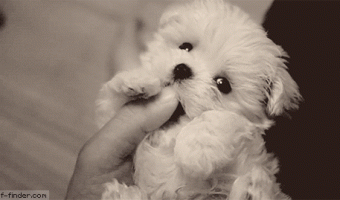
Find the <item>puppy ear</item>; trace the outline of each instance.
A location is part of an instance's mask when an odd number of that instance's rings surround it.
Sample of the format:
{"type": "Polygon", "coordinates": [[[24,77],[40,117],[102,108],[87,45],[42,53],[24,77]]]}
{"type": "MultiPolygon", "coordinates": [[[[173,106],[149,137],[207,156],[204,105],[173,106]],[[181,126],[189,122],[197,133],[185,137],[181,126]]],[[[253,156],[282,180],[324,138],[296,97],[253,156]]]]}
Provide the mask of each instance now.
{"type": "Polygon", "coordinates": [[[273,0],[263,0],[259,1],[253,0],[242,1],[236,0],[228,0],[243,9],[244,11],[248,13],[253,20],[259,24],[261,24],[264,22],[265,18],[267,12],[271,6],[273,2],[273,0]]]}
{"type": "Polygon", "coordinates": [[[180,15],[186,10],[186,6],[187,4],[181,0],[175,0],[166,8],[160,19],[159,27],[161,27],[161,28],[169,24],[175,23],[179,23],[181,22],[181,18],[180,15]]]}
{"type": "Polygon", "coordinates": [[[270,116],[282,114],[285,110],[296,109],[298,108],[298,104],[302,99],[302,98],[299,92],[298,87],[296,83],[289,74],[286,70],[286,69],[282,67],[278,67],[277,70],[276,75],[274,78],[270,83],[271,87],[269,92],[267,106],[267,112],[270,116]]]}
{"type": "Polygon", "coordinates": [[[179,23],[180,19],[178,12],[175,11],[175,9],[171,10],[169,10],[163,14],[160,20],[160,22],[159,26],[162,28],[168,24],[175,23],[179,23]]]}

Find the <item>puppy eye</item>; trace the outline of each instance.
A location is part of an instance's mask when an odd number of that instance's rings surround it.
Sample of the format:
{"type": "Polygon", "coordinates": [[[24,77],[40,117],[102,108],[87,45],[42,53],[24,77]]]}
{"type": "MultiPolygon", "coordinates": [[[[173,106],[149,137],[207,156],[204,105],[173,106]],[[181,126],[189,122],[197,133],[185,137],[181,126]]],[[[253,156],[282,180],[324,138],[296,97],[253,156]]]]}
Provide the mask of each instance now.
{"type": "Polygon", "coordinates": [[[186,42],[182,44],[179,46],[179,49],[184,50],[189,52],[193,49],[193,45],[190,43],[186,42]]]}
{"type": "Polygon", "coordinates": [[[226,78],[222,77],[217,77],[213,80],[215,81],[220,92],[225,93],[223,94],[227,94],[231,91],[231,87],[229,82],[226,78]]]}

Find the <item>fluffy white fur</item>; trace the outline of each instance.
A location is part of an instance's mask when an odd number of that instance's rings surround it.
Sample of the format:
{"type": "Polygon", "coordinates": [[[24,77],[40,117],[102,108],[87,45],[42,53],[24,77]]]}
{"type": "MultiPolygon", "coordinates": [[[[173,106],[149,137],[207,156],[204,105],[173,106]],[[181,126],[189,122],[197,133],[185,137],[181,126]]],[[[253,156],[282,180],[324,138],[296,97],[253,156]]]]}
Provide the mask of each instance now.
{"type": "Polygon", "coordinates": [[[107,184],[102,199],[250,199],[290,199],[283,194],[275,180],[275,175],[278,171],[278,160],[266,152],[262,135],[272,123],[268,116],[279,115],[286,110],[297,107],[300,96],[297,86],[286,70],[283,57],[287,54],[269,39],[262,27],[251,20],[248,15],[238,8],[222,0],[195,0],[185,5],[175,6],[165,13],[161,19],[159,28],[145,54],[141,55],[142,67],[134,70],[121,72],[103,86],[97,104],[97,121],[100,128],[120,109],[128,99],[139,97],[147,98],[156,95],[165,87],[171,87],[178,95],[178,99],[186,112],[176,123],[162,127],[148,134],[138,147],[134,158],[135,168],[134,179],[136,185],[127,187],[116,180],[107,184]],[[183,62],[194,72],[190,78],[179,80],[174,80],[174,67],[183,62]],[[226,94],[220,92],[213,78],[224,77],[230,82],[232,90],[226,94]],[[185,42],[192,43],[193,49],[189,52],[178,48],[185,42]]]}

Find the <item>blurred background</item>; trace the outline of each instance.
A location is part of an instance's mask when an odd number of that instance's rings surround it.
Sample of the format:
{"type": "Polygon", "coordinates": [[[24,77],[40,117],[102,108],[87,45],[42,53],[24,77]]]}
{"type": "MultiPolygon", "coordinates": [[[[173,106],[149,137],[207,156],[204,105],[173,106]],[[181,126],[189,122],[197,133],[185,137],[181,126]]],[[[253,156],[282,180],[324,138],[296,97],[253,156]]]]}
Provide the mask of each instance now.
{"type": "MultiPolygon", "coordinates": [[[[94,102],[101,84],[108,80],[118,71],[138,66],[138,53],[143,50],[143,43],[150,39],[151,32],[155,30],[161,13],[172,1],[140,0],[66,0],[62,1],[44,0],[0,0],[0,190],[50,190],[50,199],[64,199],[68,182],[72,174],[78,151],[87,139],[97,131],[94,121],[94,102]]],[[[295,199],[304,198],[336,198],[332,192],[337,191],[339,184],[324,175],[323,171],[331,171],[338,178],[337,169],[327,164],[334,160],[339,160],[339,156],[331,156],[335,152],[340,152],[338,147],[333,149],[331,143],[338,142],[333,135],[339,131],[339,107],[333,106],[332,102],[340,102],[334,98],[339,89],[339,63],[334,58],[340,57],[332,38],[336,34],[332,29],[339,26],[338,2],[282,1],[274,1],[267,15],[264,15],[273,1],[255,0],[235,1],[259,23],[263,22],[270,38],[282,46],[291,56],[289,67],[291,75],[301,87],[301,92],[305,99],[299,111],[292,114],[292,119],[279,118],[277,125],[270,130],[266,137],[268,149],[277,154],[281,161],[281,169],[279,180],[283,186],[283,190],[295,199]],[[323,95],[327,88],[330,96],[323,95]],[[336,117],[331,117],[331,113],[335,113],[336,117]],[[329,150],[326,154],[325,147],[329,150]]]]}

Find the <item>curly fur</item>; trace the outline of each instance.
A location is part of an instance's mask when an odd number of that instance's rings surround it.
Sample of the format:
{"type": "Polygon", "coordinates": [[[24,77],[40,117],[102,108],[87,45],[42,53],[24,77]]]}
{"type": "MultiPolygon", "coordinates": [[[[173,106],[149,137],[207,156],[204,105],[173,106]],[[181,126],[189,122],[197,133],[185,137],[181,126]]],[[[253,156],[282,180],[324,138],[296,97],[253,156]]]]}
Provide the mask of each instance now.
{"type": "Polygon", "coordinates": [[[135,169],[134,178],[136,186],[126,186],[115,181],[107,184],[102,199],[254,199],[290,199],[282,193],[274,175],[278,172],[278,160],[266,152],[262,135],[273,123],[267,116],[280,115],[286,110],[296,108],[301,97],[296,84],[286,70],[283,57],[287,54],[269,39],[262,27],[251,20],[248,15],[238,8],[222,0],[195,0],[184,5],[174,6],[163,15],[153,41],[149,43],[147,52],[141,55],[142,67],[131,71],[121,72],[103,86],[97,104],[97,124],[102,127],[128,99],[140,97],[146,98],[156,95],[165,87],[171,87],[177,94],[185,113],[177,122],[162,127],[148,134],[138,147],[134,159],[135,169]],[[174,67],[183,62],[192,70],[192,77],[179,81],[174,79],[174,67]],[[226,94],[220,92],[214,80],[217,76],[228,79],[232,89],[230,93],[226,94]],[[178,48],[184,42],[192,43],[194,49],[189,52],[178,48]]]}

